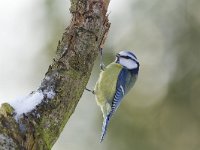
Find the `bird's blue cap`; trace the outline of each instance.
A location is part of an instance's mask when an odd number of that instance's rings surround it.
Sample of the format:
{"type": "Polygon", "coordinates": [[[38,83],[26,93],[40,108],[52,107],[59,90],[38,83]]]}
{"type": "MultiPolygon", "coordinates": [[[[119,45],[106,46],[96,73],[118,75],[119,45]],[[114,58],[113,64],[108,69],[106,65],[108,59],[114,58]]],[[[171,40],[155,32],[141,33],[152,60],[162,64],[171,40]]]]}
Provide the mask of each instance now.
{"type": "Polygon", "coordinates": [[[133,52],[125,50],[126,51],[122,51],[117,54],[117,56],[126,57],[128,57],[132,59],[137,61],[137,58],[133,52]]]}

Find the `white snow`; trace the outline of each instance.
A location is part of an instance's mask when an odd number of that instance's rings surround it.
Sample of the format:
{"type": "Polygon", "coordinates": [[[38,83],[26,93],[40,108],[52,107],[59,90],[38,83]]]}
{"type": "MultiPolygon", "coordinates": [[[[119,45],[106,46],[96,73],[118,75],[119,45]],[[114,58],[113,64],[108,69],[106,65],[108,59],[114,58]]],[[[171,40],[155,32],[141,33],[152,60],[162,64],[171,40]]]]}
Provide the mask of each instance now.
{"type": "Polygon", "coordinates": [[[49,99],[53,99],[56,94],[55,93],[52,88],[50,91],[44,90],[45,91],[39,90],[34,92],[28,95],[28,96],[17,98],[9,102],[9,103],[15,110],[16,115],[15,118],[18,119],[23,113],[27,113],[33,110],[36,106],[37,105],[45,98],[49,99]]]}
{"type": "Polygon", "coordinates": [[[16,114],[16,118],[18,118],[21,114],[29,112],[34,109],[36,105],[40,103],[44,97],[44,93],[43,95],[42,91],[37,91],[33,93],[32,93],[27,96],[15,99],[10,102],[10,104],[15,110],[16,114]]]}
{"type": "Polygon", "coordinates": [[[45,80],[49,81],[51,78],[49,76],[45,76],[45,80]]]}
{"type": "Polygon", "coordinates": [[[120,58],[119,63],[129,69],[134,69],[138,67],[138,63],[137,65],[136,62],[132,60],[123,58],[120,58]]]}
{"type": "Polygon", "coordinates": [[[45,96],[49,99],[53,99],[55,95],[55,91],[54,93],[53,89],[49,90],[51,91],[44,90],[43,92],[45,96]]]}

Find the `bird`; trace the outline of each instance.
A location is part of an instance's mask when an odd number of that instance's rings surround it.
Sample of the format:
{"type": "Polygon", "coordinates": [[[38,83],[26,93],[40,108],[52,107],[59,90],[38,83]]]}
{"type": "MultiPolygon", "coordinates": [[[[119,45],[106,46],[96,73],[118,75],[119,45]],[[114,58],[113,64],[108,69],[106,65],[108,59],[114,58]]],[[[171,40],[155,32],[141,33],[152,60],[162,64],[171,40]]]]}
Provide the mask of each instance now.
{"type": "Polygon", "coordinates": [[[118,108],[119,107],[122,100],[127,93],[128,93],[135,83],[137,79],[140,65],[137,58],[133,52],[129,51],[122,51],[116,54],[116,59],[111,63],[107,66],[105,68],[103,62],[101,62],[100,66],[101,68],[101,72],[94,88],[93,93],[95,97],[97,103],[100,107],[103,114],[103,120],[102,131],[100,140],[100,144],[103,141],[111,118],[118,108]]]}

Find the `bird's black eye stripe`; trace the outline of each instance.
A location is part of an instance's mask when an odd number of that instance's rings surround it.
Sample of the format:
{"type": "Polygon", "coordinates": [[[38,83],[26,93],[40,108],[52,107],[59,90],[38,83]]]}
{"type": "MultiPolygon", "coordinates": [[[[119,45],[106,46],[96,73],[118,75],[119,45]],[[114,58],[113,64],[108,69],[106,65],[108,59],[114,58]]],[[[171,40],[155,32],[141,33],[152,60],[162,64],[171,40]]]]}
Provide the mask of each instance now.
{"type": "Polygon", "coordinates": [[[127,59],[133,59],[131,57],[127,56],[123,56],[119,54],[117,54],[116,57],[119,57],[127,59]]]}
{"type": "Polygon", "coordinates": [[[121,58],[130,59],[136,61],[134,59],[128,56],[120,56],[121,58]]]}
{"type": "Polygon", "coordinates": [[[119,59],[119,57],[127,59],[130,59],[137,62],[136,60],[129,56],[125,56],[118,54],[116,56],[118,61],[119,59]]]}
{"type": "Polygon", "coordinates": [[[127,56],[120,56],[120,57],[128,59],[131,59],[131,57],[127,56]]]}

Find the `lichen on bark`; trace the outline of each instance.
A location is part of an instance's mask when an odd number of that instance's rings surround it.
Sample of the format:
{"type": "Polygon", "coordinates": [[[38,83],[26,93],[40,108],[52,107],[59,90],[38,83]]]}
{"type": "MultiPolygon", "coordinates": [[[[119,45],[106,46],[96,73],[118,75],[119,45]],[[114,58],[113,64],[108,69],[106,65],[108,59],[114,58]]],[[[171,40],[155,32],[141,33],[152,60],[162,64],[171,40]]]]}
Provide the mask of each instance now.
{"type": "Polygon", "coordinates": [[[66,29],[61,39],[58,44],[56,56],[45,75],[40,87],[37,89],[43,92],[44,96],[43,100],[32,111],[22,115],[16,120],[15,115],[15,110],[7,103],[3,104],[0,110],[0,143],[6,141],[10,141],[15,148],[15,149],[40,150],[46,150],[51,148],[58,138],[69,118],[74,111],[77,104],[80,99],[89,79],[94,62],[98,54],[99,48],[103,45],[110,26],[107,15],[106,15],[109,2],[108,0],[71,0],[71,6],[70,11],[72,15],[71,23],[66,29]],[[52,99],[45,94],[49,91],[54,91],[55,94],[52,99]]]}

